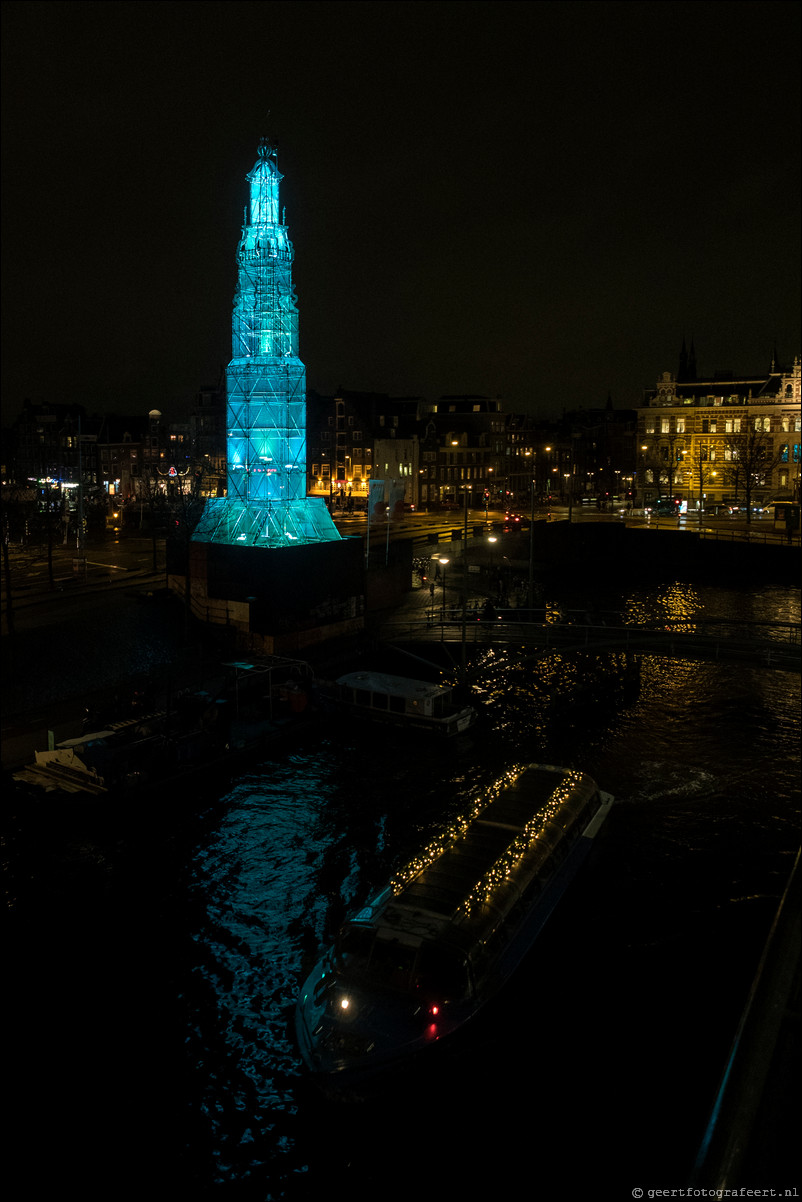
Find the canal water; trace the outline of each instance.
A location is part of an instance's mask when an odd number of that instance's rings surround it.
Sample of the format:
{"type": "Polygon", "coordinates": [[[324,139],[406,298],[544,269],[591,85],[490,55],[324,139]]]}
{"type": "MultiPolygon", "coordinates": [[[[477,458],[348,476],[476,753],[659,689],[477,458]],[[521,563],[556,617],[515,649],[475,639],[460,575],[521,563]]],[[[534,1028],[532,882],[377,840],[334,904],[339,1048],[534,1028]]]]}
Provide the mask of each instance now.
{"type": "MultiPolygon", "coordinates": [[[[25,1197],[46,1186],[78,1187],[84,1198],[141,1197],[152,1189],[192,1199],[293,1199],[463,1196],[469,1199],[512,1192],[544,1197],[685,1186],[741,1010],[799,842],[799,676],[785,672],[715,663],[589,654],[514,665],[505,652],[485,652],[471,694],[481,716],[475,730],[452,747],[328,720],[219,789],[201,779],[190,791],[156,791],[135,812],[13,810],[6,822],[12,930],[8,953],[15,983],[5,1036],[14,1053],[14,1134],[25,1197]],[[439,827],[512,767],[535,759],[584,769],[617,798],[606,838],[515,978],[455,1046],[435,1048],[430,1062],[356,1100],[323,1098],[306,1081],[293,1039],[293,1009],[300,982],[341,919],[439,827]]],[[[799,593],[789,588],[711,587],[674,581],[649,590],[611,589],[593,603],[633,620],[691,621],[696,616],[799,622],[799,593]]],[[[780,1130],[774,1178],[747,1184],[779,1188],[791,1186],[780,1130]]],[[[555,599],[569,609],[588,603],[565,588],[555,599]]],[[[412,660],[385,664],[418,675],[412,660]]]]}

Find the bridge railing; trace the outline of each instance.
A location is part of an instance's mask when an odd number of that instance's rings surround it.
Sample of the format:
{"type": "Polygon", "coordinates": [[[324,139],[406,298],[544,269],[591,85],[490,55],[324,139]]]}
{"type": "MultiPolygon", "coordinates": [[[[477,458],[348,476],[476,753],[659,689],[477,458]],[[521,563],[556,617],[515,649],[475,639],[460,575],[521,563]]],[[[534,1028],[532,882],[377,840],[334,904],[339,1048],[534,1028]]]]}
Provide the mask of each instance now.
{"type": "Polygon", "coordinates": [[[462,614],[451,609],[445,614],[434,614],[416,619],[386,622],[381,626],[384,640],[465,641],[474,644],[498,643],[532,645],[547,649],[644,650],[651,646],[664,652],[669,644],[676,650],[706,652],[712,658],[742,654],[746,658],[765,658],[773,652],[784,659],[800,657],[802,627],[796,622],[753,622],[720,618],[652,622],[608,623],[602,615],[582,615],[569,611],[561,615],[561,620],[544,620],[544,611],[514,611],[515,619],[509,612],[492,618],[468,612],[463,620],[462,614]]]}

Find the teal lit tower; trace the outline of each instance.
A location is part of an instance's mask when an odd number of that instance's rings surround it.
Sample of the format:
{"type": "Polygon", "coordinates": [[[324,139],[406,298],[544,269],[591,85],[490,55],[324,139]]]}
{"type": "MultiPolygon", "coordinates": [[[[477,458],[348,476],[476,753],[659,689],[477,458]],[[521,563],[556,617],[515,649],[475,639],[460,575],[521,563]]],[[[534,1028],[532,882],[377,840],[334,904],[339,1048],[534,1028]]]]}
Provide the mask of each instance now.
{"type": "Polygon", "coordinates": [[[279,185],[282,177],[277,167],[275,146],[267,139],[261,139],[256,164],[247,177],[250,193],[237,254],[238,276],[232,320],[232,357],[227,369],[227,498],[209,500],[192,539],[197,542],[268,548],[282,548],[341,540],[323,499],[306,497],[306,393],[305,368],[299,357],[297,300],[292,282],[293,247],[279,207],[279,185]]]}

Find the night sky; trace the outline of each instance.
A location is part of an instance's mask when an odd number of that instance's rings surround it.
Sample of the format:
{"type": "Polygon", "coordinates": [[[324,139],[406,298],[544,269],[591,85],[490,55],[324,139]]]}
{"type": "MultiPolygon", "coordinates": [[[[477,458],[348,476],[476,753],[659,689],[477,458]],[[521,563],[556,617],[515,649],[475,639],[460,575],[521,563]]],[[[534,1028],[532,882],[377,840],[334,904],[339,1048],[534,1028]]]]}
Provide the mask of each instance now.
{"type": "Polygon", "coordinates": [[[12,420],[24,400],[83,403],[90,411],[143,412],[157,406],[168,420],[182,418],[201,384],[214,382],[230,355],[230,321],[247,174],[265,132],[277,139],[300,311],[301,350],[309,387],[328,394],[340,387],[428,397],[464,392],[501,396],[507,409],[551,416],[582,405],[635,406],[660,371],[676,369],[682,336],[695,340],[700,373],[767,371],[775,345],[782,361],[800,353],[799,5],[795,3],[312,3],[40,3],[3,5],[3,421],[12,420]]]}

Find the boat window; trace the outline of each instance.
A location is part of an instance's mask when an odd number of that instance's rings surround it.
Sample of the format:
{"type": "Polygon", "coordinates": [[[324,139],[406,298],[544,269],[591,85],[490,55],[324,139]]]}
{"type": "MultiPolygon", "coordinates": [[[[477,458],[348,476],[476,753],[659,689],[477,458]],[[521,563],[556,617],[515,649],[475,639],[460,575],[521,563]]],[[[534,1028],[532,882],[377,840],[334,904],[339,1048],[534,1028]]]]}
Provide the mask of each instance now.
{"type": "Polygon", "coordinates": [[[337,944],[337,952],[338,960],[343,964],[343,958],[347,956],[347,965],[352,966],[364,965],[369,960],[375,933],[372,928],[353,926],[346,926],[341,930],[337,944]]]}
{"type": "Polygon", "coordinates": [[[371,695],[368,691],[360,689],[354,689],[354,702],[358,705],[370,707],[371,699],[371,695]]]}
{"type": "Polygon", "coordinates": [[[386,694],[374,692],[372,695],[372,699],[373,707],[377,709],[387,709],[388,705],[388,698],[386,694]]]}
{"type": "Polygon", "coordinates": [[[554,847],[551,858],[554,868],[558,867],[563,861],[567,854],[567,848],[565,839],[563,839],[554,847]]]}
{"type": "Polygon", "coordinates": [[[368,977],[377,984],[396,989],[410,989],[411,976],[417,951],[416,947],[404,944],[394,939],[378,938],[374,928],[350,926],[342,929],[338,942],[338,968],[348,974],[357,974],[368,977]]]}
{"type": "Polygon", "coordinates": [[[405,702],[403,697],[397,696],[390,696],[389,701],[390,705],[390,709],[392,712],[401,713],[405,712],[405,702]]]}
{"type": "Polygon", "coordinates": [[[415,985],[428,996],[448,1000],[463,997],[468,991],[469,983],[467,966],[460,956],[448,948],[434,944],[424,944],[420,949],[415,976],[415,985]]]}
{"type": "Polygon", "coordinates": [[[369,969],[371,977],[395,989],[409,989],[411,973],[414,965],[417,949],[394,940],[377,938],[374,943],[369,969]]]}

